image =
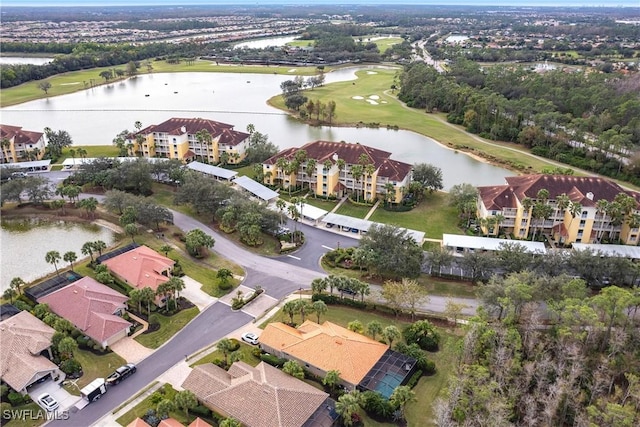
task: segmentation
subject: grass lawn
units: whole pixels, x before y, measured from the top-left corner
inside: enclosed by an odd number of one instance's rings
[[[380,53],[384,53],[387,49],[396,44],[398,44],[402,43],[403,39],[399,37],[385,37],[385,38],[374,40],[373,41],[377,46],[380,52]],[[363,38],[363,42],[366,42],[367,38]]]
[[[168,384],[165,384],[162,388],[148,396],[132,409],[117,419],[116,422],[123,426],[127,426],[138,417],[142,418],[146,414],[149,409],[155,409],[157,405],[152,402],[152,397],[157,393],[162,394],[164,399],[168,399],[173,401],[177,391]],[[191,413],[187,417],[182,409],[178,409],[169,412],[169,417],[176,420],[184,425],[188,425],[194,421],[198,416]],[[213,425],[213,420],[204,418],[204,420]]]
[[[458,213],[456,208],[448,205],[448,197],[447,193],[441,192],[435,192],[430,194],[426,193],[424,198],[416,208],[406,212],[394,212],[385,210],[382,206],[378,207],[369,220],[382,223],[395,225],[401,227],[425,232],[425,237],[431,238],[442,239],[442,233],[460,234],[461,231],[458,226]]]
[[[97,378],[105,378],[117,368],[126,363],[124,359],[115,353],[113,352],[98,356],[89,351],[81,350],[77,350],[74,354],[76,359],[81,365],[84,373],[82,377],[77,380],[77,386],[81,389],[92,381]]]
[[[345,215],[357,218],[364,219],[372,207],[370,206],[361,206],[351,203],[347,200],[334,212],[337,214]]]
[[[305,204],[309,205],[331,212],[336,206],[338,202],[337,200],[327,200],[320,198],[315,198],[311,196],[305,198]]]
[[[436,399],[444,389],[447,383],[450,374],[453,370],[455,363],[458,343],[462,340],[462,337],[446,332],[440,329],[441,338],[440,349],[437,353],[428,353],[429,359],[435,362],[437,371],[435,375],[428,377],[422,377],[414,389],[418,400],[407,405],[406,410],[407,421],[409,426],[435,426],[433,405]]]
[[[298,47],[309,47],[309,46],[313,47],[315,44],[315,40],[311,39],[313,40],[296,40],[286,43],[287,46]]]
[[[240,348],[238,349],[240,356],[240,360],[254,367],[258,365],[262,361],[254,356],[253,357],[252,350],[256,347],[240,342]],[[198,365],[207,363],[211,363],[217,359],[224,360],[224,354],[220,351],[216,350],[200,359],[191,365],[192,368]]]
[[[117,157],[119,152],[118,148],[115,146],[104,145],[98,146],[77,146],[73,145],[75,146],[64,148],[61,156],[56,163],[61,163],[68,158],[72,158],[70,151],[72,149],[76,151],[80,148],[84,149],[87,153],[85,157],[89,158],[104,157]],[[75,154],[75,158],[79,159],[81,157],[77,154]]]
[[[31,402],[17,407],[12,407],[10,411],[25,411],[22,413],[31,414],[21,418],[16,418],[9,421],[2,420],[2,426],[7,427],[34,427],[39,426],[45,423],[45,414],[43,409],[35,402]]]
[[[199,311],[197,307],[192,307],[169,317],[162,315],[159,316],[160,320],[160,329],[154,332],[139,335],[134,339],[147,348],[155,349],[159,347],[167,341],[197,315]]]
[[[244,166],[240,168],[232,169],[234,171],[238,173],[238,176],[246,176],[252,179],[256,178],[255,177],[254,164]]]

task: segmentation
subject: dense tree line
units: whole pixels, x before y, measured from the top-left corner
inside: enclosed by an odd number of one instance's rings
[[[532,148],[534,153],[611,176],[638,181],[640,177],[633,161],[627,168],[615,157],[624,149],[636,149],[640,143],[640,98],[636,95],[640,82],[640,76],[615,76],[599,73],[566,73],[560,70],[539,74],[515,66],[496,66],[482,69],[473,61],[458,59],[452,63],[448,73],[440,74],[424,63],[412,63],[405,68],[399,98],[413,107],[445,112],[450,122],[463,125],[469,131],[490,139],[510,141]]]
[[[494,279],[482,288],[486,309],[470,322],[457,362],[455,373],[450,378],[446,396],[438,401],[435,408],[438,426],[481,426],[491,419],[491,425],[504,426],[574,425],[579,426],[632,426],[640,423],[640,330],[636,316],[640,303],[638,289],[633,291],[609,286],[597,295],[589,297],[583,282],[565,277],[544,276],[528,273],[515,273],[502,279]]]

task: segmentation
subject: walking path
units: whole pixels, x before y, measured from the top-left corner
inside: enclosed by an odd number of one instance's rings
[[[369,211],[365,217],[364,218],[365,220],[369,220],[369,219],[373,214],[381,202],[381,201],[379,198],[374,205]]]
[[[128,313],[129,317],[130,317],[142,325],[142,328],[130,336],[132,339],[145,332],[148,328],[148,322],[147,322],[141,318],[129,312]]]

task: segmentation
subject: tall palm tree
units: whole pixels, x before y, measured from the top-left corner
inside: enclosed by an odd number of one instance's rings
[[[25,285],[25,282],[19,277],[14,277],[13,279],[12,277],[10,284],[10,288],[15,290],[18,295],[21,295],[21,287]]]
[[[92,264],[94,260],[93,257],[94,247],[93,242],[85,242],[82,247],[81,249],[81,253],[86,256],[90,256],[91,262]]]
[[[357,412],[360,407],[361,398],[359,392],[360,391],[355,390],[347,394],[340,396],[337,401],[335,407],[336,412],[342,417],[343,423],[346,426],[352,426],[353,424],[352,416]]]
[[[598,214],[603,216],[603,220],[607,213],[608,215],[610,202],[608,200],[604,199],[600,199],[596,201],[596,211]],[[597,239],[599,243],[602,238],[604,233],[604,229],[603,225],[604,221],[602,221],[600,228],[600,229],[597,233]]]
[[[74,263],[77,259],[77,255],[76,252],[72,251],[68,251],[64,253],[63,258],[64,261],[69,262],[71,270],[72,271],[74,271]]]
[[[364,171],[367,176],[368,176],[369,180],[372,180],[372,176],[375,172],[376,170],[375,165],[374,165],[370,163],[364,166]],[[373,199],[376,193],[376,186],[374,182],[371,182],[372,190],[372,199]]]
[[[362,177],[364,173],[364,168],[361,164],[351,165],[351,174],[353,178],[354,181],[353,188],[354,193],[356,193],[356,198],[359,203],[359,194],[356,188],[356,183],[360,183],[359,182]]]
[[[390,402],[399,408],[403,420],[405,417],[405,408],[406,404],[412,401],[416,400],[415,392],[411,388],[407,386],[398,386],[393,392],[390,398]]]
[[[57,263],[61,260],[61,256],[59,252],[57,251],[50,251],[46,253],[45,257],[45,261],[48,263],[53,264],[54,267],[57,275],[59,276],[59,272],[57,267]]]
[[[284,189],[284,179],[285,171],[288,167],[288,163],[289,163],[287,159],[283,157],[281,157],[277,159],[276,164],[276,170],[277,174],[276,179],[280,179],[280,187]]]

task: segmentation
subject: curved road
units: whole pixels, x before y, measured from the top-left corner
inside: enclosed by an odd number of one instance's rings
[[[338,246],[345,247],[357,245],[357,239],[304,224],[298,224],[297,227],[305,232],[307,243],[291,256],[283,256],[272,258],[260,256],[244,249],[204,224],[182,213],[173,211],[174,224],[186,232],[198,228],[214,237],[216,242],[213,250],[221,256],[225,257],[242,266],[246,272],[243,284],[252,287],[259,285],[272,297],[279,299],[301,288],[308,288],[314,278],[326,276],[319,265],[319,260],[325,252]],[[86,406],[83,410],[70,414],[69,419],[53,421],[47,424],[54,427],[89,426],[129,399],[153,381],[164,372],[188,355],[196,352],[255,319],[245,313],[231,311],[230,307],[218,301],[204,310],[170,340],[148,357],[139,363],[137,373],[106,394],[98,401]],[[421,309],[437,312],[444,311],[447,298],[432,296],[430,302],[422,305]],[[460,302],[469,305],[468,313],[474,312],[477,305],[476,300],[456,299]],[[62,178],[58,173],[48,177],[54,182]]]

